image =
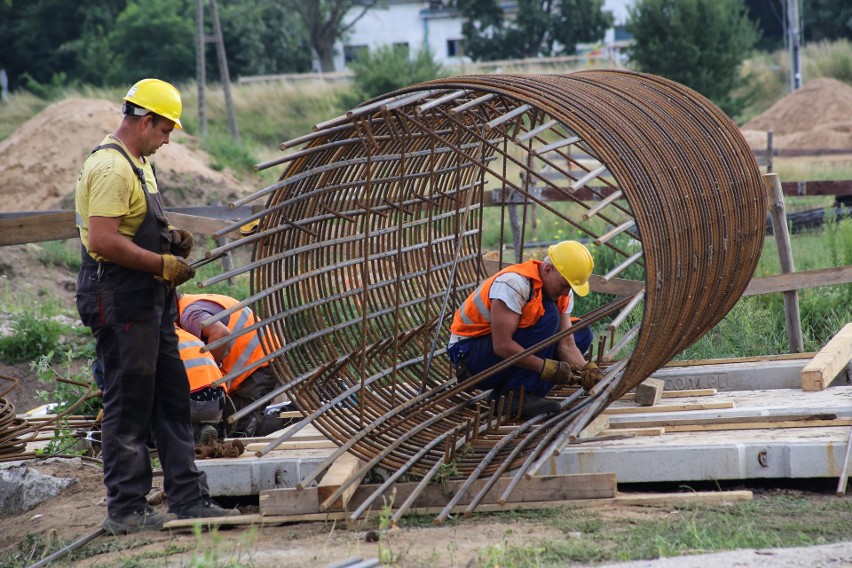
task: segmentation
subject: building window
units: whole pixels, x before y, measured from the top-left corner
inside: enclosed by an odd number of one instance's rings
[[[462,40],[460,39],[447,39],[447,57],[460,57],[463,55]]]
[[[406,42],[401,42],[399,43],[394,43],[393,48],[395,53],[404,55],[407,59],[409,55],[409,44]]]
[[[368,46],[364,45],[345,45],[344,48],[344,63],[347,65],[354,61],[362,54],[366,54],[368,51]]]

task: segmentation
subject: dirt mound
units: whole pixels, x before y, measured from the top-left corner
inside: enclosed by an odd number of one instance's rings
[[[774,134],[773,146],[780,149],[843,149],[852,148],[852,88],[839,80],[827,78],[819,78],[807,82],[799,89],[791,93],[776,103],[762,114],[748,122],[742,128],[743,134],[753,148],[766,147],[766,132],[771,130]]]
[[[121,117],[119,104],[110,101],[94,99],[67,99],[50,106],[20,127],[0,144],[0,197],[5,211],[27,211],[61,209],[73,209],[73,189],[85,157],[107,134],[116,131]],[[177,129],[168,144],[161,147],[152,158],[166,205],[175,206],[226,203],[257,189],[238,181],[232,173],[216,171],[210,167],[207,155],[197,148],[197,139]]]

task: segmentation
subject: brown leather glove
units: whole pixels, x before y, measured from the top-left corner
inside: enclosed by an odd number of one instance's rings
[[[170,252],[172,254],[184,258],[188,258],[194,244],[194,239],[191,233],[183,229],[171,229],[169,232],[171,237]]]
[[[543,367],[540,376],[541,380],[553,382],[556,384],[571,384],[572,378],[571,367],[567,362],[550,359],[545,359]]]
[[[594,362],[589,362],[579,370],[580,376],[580,383],[585,391],[589,391],[603,379],[603,373]]]
[[[193,278],[195,274],[195,270],[187,263],[182,259],[170,254],[162,254],[163,262],[163,266],[162,275],[156,278],[163,281],[173,289]]]

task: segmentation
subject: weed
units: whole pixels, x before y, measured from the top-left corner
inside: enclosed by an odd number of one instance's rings
[[[59,346],[62,325],[54,320],[41,318],[36,316],[29,312],[23,312],[12,325],[13,335],[0,337],[0,358],[8,364],[13,364],[34,359],[46,353],[51,352]]]
[[[76,272],[80,270],[82,264],[82,260],[78,243],[73,241],[49,241],[42,243],[36,255],[39,262],[48,267],[53,266],[67,269]]]

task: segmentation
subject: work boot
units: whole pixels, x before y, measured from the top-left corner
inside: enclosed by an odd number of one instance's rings
[[[193,429],[193,433],[196,444],[209,445],[218,439],[218,432],[214,426],[209,424],[196,424]]]
[[[149,506],[143,510],[123,515],[108,515],[102,523],[102,527],[110,534],[115,535],[134,533],[144,531],[155,531],[162,530],[164,524],[177,518],[176,515],[168,513],[159,513]]]
[[[560,408],[558,401],[525,393],[523,403],[523,407],[521,410],[521,417],[527,418],[543,414],[549,414],[558,412]],[[520,401],[520,394],[515,391],[512,395],[512,401],[508,413],[510,417],[518,415],[518,408]],[[508,397],[508,393],[504,393],[504,396]]]
[[[178,508],[173,511],[179,519],[192,519],[201,518],[224,517],[239,516],[240,512],[235,509],[225,509],[219,506],[208,497],[203,497],[184,506]]]

